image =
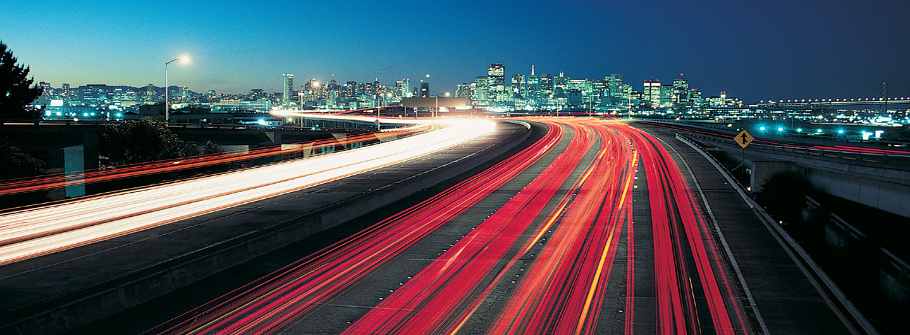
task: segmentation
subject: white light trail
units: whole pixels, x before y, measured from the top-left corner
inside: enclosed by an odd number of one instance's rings
[[[262,167],[136,190],[7,213],[0,215],[0,265],[110,238],[298,190],[400,162],[437,151],[489,133],[495,128],[494,122],[481,120],[439,120],[449,126],[438,130],[398,140],[329,155],[290,161]]]

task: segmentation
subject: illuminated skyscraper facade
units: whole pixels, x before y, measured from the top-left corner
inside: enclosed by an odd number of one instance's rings
[[[642,98],[643,102],[648,102],[654,107],[660,106],[660,97],[661,85],[658,80],[644,80],[644,85],[642,93]]]
[[[525,85],[526,91],[525,95],[526,103],[530,106],[535,107],[539,105],[540,103],[541,87],[539,79],[535,73],[534,66],[532,65],[531,73],[525,80]]]
[[[552,99],[553,95],[553,77],[549,74],[545,74],[544,76],[540,77],[539,81],[540,89],[540,97],[538,101],[539,105],[547,105],[551,104],[550,100]]]
[[[294,91],[293,80],[293,74],[287,74],[287,73],[283,75],[284,82],[283,83],[282,106],[287,109],[289,107],[292,95]]]
[[[689,97],[689,87],[688,80],[682,77],[673,80],[673,91],[674,96],[673,99],[674,105],[679,106],[688,105],[690,104]]]
[[[488,69],[488,78],[487,82],[488,90],[487,99],[492,100],[491,104],[501,103],[507,99],[509,95],[505,83],[505,70],[503,64],[498,63],[496,64],[491,64]]]

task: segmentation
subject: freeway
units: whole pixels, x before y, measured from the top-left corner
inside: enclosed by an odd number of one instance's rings
[[[34,208],[0,214],[0,265],[11,263],[84,245],[264,199],[273,197],[435,152],[490,132],[493,126],[492,122],[465,121],[457,122],[453,121],[450,126],[438,131],[370,147],[317,158],[296,161],[195,179],[186,182],[167,184]]]
[[[718,231],[679,166],[661,140],[624,122],[613,120],[562,118],[533,118],[550,130],[531,146],[432,197],[325,248],[161,324],[147,333],[243,334],[248,333],[586,333],[704,333],[737,334],[768,333],[730,253],[723,251]]]

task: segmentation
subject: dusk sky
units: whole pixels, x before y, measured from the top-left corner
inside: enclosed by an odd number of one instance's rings
[[[669,83],[681,73],[708,97],[722,91],[745,100],[863,97],[878,97],[882,81],[889,82],[889,96],[910,96],[910,0],[832,0],[572,1],[449,1],[442,3],[415,1],[199,1],[20,1],[0,0],[0,36],[22,63],[29,66],[36,81],[50,82],[53,86],[95,84],[139,86],[164,84],[164,63],[185,54],[193,58],[190,65],[171,64],[168,68],[169,83],[200,92],[247,93],[251,87],[280,92],[283,73],[293,73],[298,89],[309,77],[328,82],[333,74],[338,82],[379,80],[387,86],[407,76],[414,86],[429,73],[432,94],[454,93],[456,85],[484,74],[491,63],[504,63],[507,79],[516,73],[529,74],[532,63],[538,75],[564,73],[569,77],[599,79],[618,72],[639,91],[644,80],[653,78]]]

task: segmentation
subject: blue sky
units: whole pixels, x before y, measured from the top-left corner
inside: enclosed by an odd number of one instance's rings
[[[504,63],[507,77],[517,73],[529,74],[532,63],[539,74],[563,72],[570,77],[596,79],[617,72],[639,90],[643,80],[653,78],[668,82],[682,73],[708,96],[724,91],[747,100],[878,96],[882,81],[888,81],[891,95],[910,94],[910,19],[910,1],[781,0],[625,1],[475,1],[447,2],[389,1],[275,1],[263,3],[244,1],[0,1],[0,38],[31,71],[36,80],[59,84],[164,85],[164,62],[185,54],[192,58],[191,65],[169,65],[169,84],[189,86],[191,90],[242,93],[252,88],[280,91],[283,73],[294,73],[296,87],[309,78],[366,81],[378,79],[387,86],[406,76],[416,83],[428,73],[433,93],[454,92],[455,85],[485,74],[490,63]]]

